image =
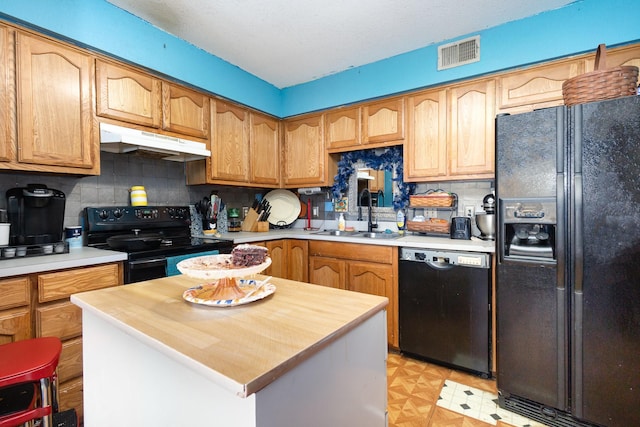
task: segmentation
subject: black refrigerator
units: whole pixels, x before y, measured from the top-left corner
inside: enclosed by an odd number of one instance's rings
[[[549,108],[521,114],[496,117],[496,193],[498,204],[496,291],[497,331],[497,382],[500,406],[552,426],[599,425],[613,427],[640,426],[640,95],[568,107]]]

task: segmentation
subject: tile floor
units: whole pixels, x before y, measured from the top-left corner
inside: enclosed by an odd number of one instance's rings
[[[543,425],[499,408],[497,404],[497,390],[495,380],[485,379],[459,371],[405,357],[395,353],[389,353],[387,364],[388,384],[388,411],[389,427],[476,427],[543,427]]]

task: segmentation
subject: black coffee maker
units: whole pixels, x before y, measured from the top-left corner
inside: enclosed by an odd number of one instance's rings
[[[28,184],[27,187],[9,189],[6,194],[8,219],[11,224],[9,245],[34,245],[48,243],[54,243],[62,241],[65,205],[65,194],[61,191],[49,188],[43,184]]]

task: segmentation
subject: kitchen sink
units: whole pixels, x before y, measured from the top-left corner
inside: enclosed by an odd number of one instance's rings
[[[334,230],[325,230],[312,233],[312,234],[330,236],[352,237],[356,238],[377,239],[393,239],[401,236],[397,233],[375,232],[349,231]]]
[[[375,232],[362,232],[355,234],[354,237],[359,237],[371,239],[392,239],[400,237],[401,236],[397,233]]]
[[[323,230],[325,231],[321,231],[313,233],[312,234],[322,235],[337,236],[341,236],[346,237],[353,236],[360,233],[360,232],[353,231],[331,230]]]

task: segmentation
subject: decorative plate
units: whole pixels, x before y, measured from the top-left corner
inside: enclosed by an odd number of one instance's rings
[[[278,226],[289,225],[297,219],[300,213],[301,209],[300,201],[294,193],[288,190],[278,189],[269,192],[264,197],[269,203],[271,207],[271,211],[267,220],[270,224]]]
[[[189,258],[177,263],[176,267],[181,273],[193,278],[210,281],[225,278],[238,278],[260,273],[270,266],[272,261],[270,257],[266,257],[265,262],[258,265],[247,267],[236,267],[231,264],[231,254],[220,254],[218,255],[212,255]]]
[[[187,289],[183,294],[183,299],[192,303],[210,306],[223,307],[228,307],[246,304],[262,299],[274,293],[276,289],[275,285],[269,283],[265,283],[251,279],[240,279],[237,284],[243,291],[247,292],[248,296],[239,299],[223,300],[216,300],[199,297],[217,286],[216,284],[205,284]],[[252,290],[253,292],[249,294]]]

